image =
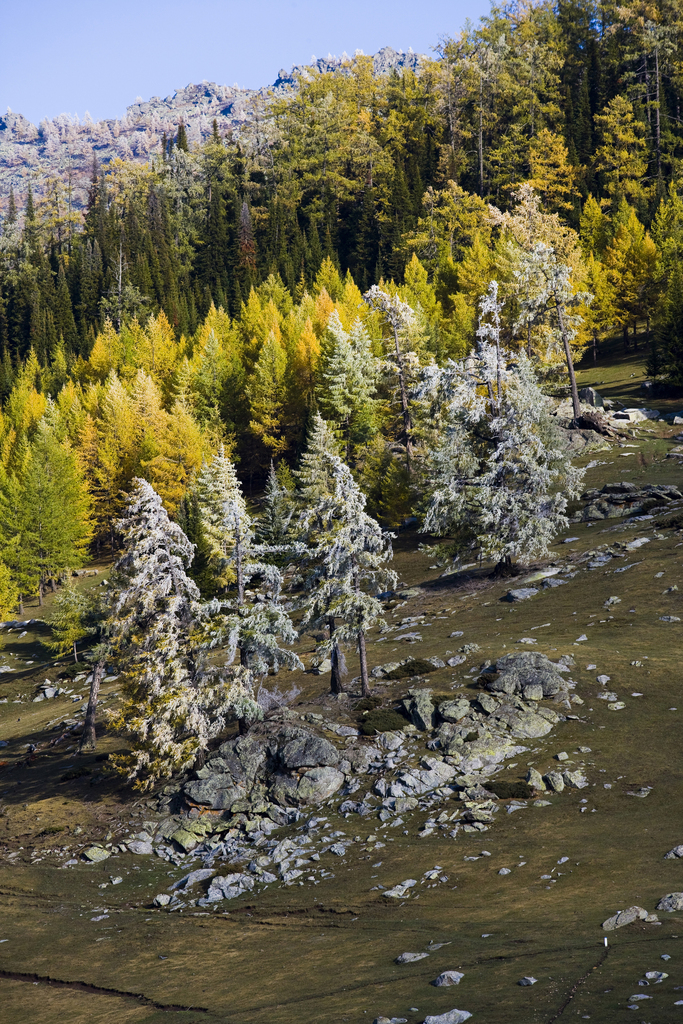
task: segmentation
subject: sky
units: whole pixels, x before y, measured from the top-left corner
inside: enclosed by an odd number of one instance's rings
[[[110,3],[87,0],[8,0],[3,4],[2,55],[0,62],[0,116],[9,107],[35,123],[60,113],[89,114],[95,120],[122,116],[136,98],[165,97],[181,87],[204,80],[254,89],[274,82],[279,70],[329,54],[353,53],[357,48],[370,55],[384,46],[430,54],[441,37],[456,34],[468,17],[474,22],[489,9],[488,0],[342,0],[330,4],[316,0],[199,0],[116,0]]]

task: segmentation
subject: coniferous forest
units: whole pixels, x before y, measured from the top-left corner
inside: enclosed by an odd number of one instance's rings
[[[332,661],[378,617],[368,593],[380,583],[384,530],[417,516],[420,526],[509,571],[515,561],[546,552],[581,481],[544,413],[544,394],[571,394],[575,426],[581,417],[573,363],[594,357],[605,337],[620,334],[625,348],[648,345],[652,377],[683,381],[681,322],[683,217],[680,170],[683,19],[675,3],[627,7],[564,1],[493,6],[489,16],[442,43],[420,66],[373,76],[372,58],[359,55],[330,72],[301,74],[296,88],[265,100],[242,130],[190,146],[182,119],[148,162],[93,160],[87,206],[78,211],[69,200],[68,182],[55,177],[19,209],[10,193],[0,235],[0,566],[4,608],[43,593],[96,553],[119,557],[132,511],[146,502],[183,550],[189,603],[243,590],[246,563],[280,595],[287,550],[311,561],[308,585],[325,593],[309,606],[310,621],[328,622]],[[340,531],[350,503],[380,531],[374,540],[347,540],[378,560],[361,587],[362,569],[327,568],[320,533]],[[271,635],[270,661],[236,640],[245,672],[285,657],[273,638],[289,632],[273,597],[270,622],[252,622],[253,636]],[[124,651],[121,598],[108,613],[112,645]],[[220,627],[205,622],[204,647],[236,634],[226,619]],[[138,693],[121,725],[155,717]],[[176,751],[169,762],[186,763],[188,752]]]

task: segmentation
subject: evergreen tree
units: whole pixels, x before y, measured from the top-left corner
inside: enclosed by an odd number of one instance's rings
[[[291,522],[296,508],[292,491],[282,484],[271,461],[270,470],[263,501],[263,509],[257,523],[257,536],[262,544],[274,546],[287,545],[291,538]]]
[[[313,507],[321,497],[331,494],[334,488],[334,477],[329,456],[338,454],[338,446],[330,425],[316,412],[311,425],[305,449],[302,455],[298,471],[294,475],[297,485],[297,498],[305,508]]]
[[[203,464],[196,478],[195,490],[200,513],[203,533],[209,548],[208,562],[215,586],[224,587],[235,578],[230,562],[234,539],[233,527],[225,520],[225,502],[234,502],[239,511],[239,515],[246,515],[246,505],[234,466],[221,444],[218,451],[209,463]]]
[[[301,522],[302,535],[307,538],[309,549],[306,587],[309,592],[302,625],[328,626],[330,636],[320,647],[321,652],[330,654],[333,665],[332,692],[339,692],[341,671],[339,651],[340,645],[352,642],[359,653],[362,695],[370,695],[365,637],[368,630],[377,624],[384,625],[381,602],[373,595],[379,590],[391,589],[396,583],[397,575],[385,567],[385,563],[392,555],[390,537],[365,511],[366,500],[348,468],[337,455],[326,456],[334,483],[333,493],[321,497],[316,505],[302,513]]]
[[[111,582],[112,602],[107,626],[113,657],[125,673],[124,702],[112,718],[113,726],[129,736],[134,746],[130,754],[117,756],[114,765],[141,788],[149,788],[156,779],[191,766],[213,737],[221,734],[229,720],[259,711],[241,680],[232,680],[222,668],[208,661],[203,652],[211,647],[211,628],[199,606],[199,590],[186,573],[194,550],[178,525],[171,522],[158,496],[147,482],[137,479],[128,502],[127,514],[119,524],[125,550],[115,567]]]
[[[59,657],[68,652],[73,653],[74,662],[78,662],[77,643],[93,632],[95,628],[87,621],[91,610],[91,602],[69,581],[59,592],[52,610],[50,621],[52,637],[45,645]]]
[[[352,448],[367,441],[373,426],[375,384],[378,374],[377,362],[372,354],[370,338],[364,325],[356,318],[349,333],[345,332],[336,309],[330,318],[327,330],[327,339],[322,348],[318,373],[319,381],[316,392],[320,410],[327,420],[335,422],[341,429],[345,443],[347,460],[349,460]]]
[[[497,561],[497,572],[511,572],[513,560],[545,556],[554,535],[569,524],[565,514],[568,498],[577,496],[583,473],[573,467],[562,440],[549,415],[547,405],[529,361],[523,353],[512,354],[485,342],[476,357],[441,368],[431,367],[424,372],[423,393],[431,395],[440,416],[441,430],[430,460],[431,491],[422,531],[454,537],[463,549],[473,541],[483,555]]]

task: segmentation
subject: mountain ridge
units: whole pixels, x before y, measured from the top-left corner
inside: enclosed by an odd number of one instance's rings
[[[238,130],[250,120],[258,106],[272,96],[283,95],[296,89],[299,78],[326,73],[347,73],[353,59],[344,54],[340,57],[320,58],[308,65],[295,65],[289,70],[281,69],[274,83],[257,89],[246,89],[209,82],[191,83],[163,99],[157,96],[130,104],[122,118],[105,118],[95,122],[86,114],[83,120],[69,113],[43,119],[38,126],[9,108],[0,118],[0,212],[5,212],[12,187],[18,207],[23,205],[31,183],[36,198],[40,198],[49,179],[56,175],[70,185],[70,203],[76,209],[84,208],[94,156],[102,166],[117,158],[143,163],[160,150],[164,134],[173,137],[182,118],[190,146],[201,145],[211,134],[216,119],[221,136]],[[373,55],[373,74],[377,76],[405,68],[417,71],[426,56],[385,47]],[[363,55],[360,50],[353,57]]]

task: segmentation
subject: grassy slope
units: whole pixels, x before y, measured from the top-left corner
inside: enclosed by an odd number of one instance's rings
[[[563,722],[506,771],[506,778],[522,778],[530,762],[545,771],[561,749],[586,766],[591,788],[553,798],[552,806],[499,814],[495,826],[485,835],[417,838],[425,813],[406,820],[407,833],[353,817],[339,825],[352,836],[376,831],[387,844],[381,852],[362,852],[358,843],[341,863],[327,854],[337,878],[317,886],[273,888],[254,899],[243,897],[215,916],[148,911],[150,897],[168,886],[167,865],[152,858],[118,857],[97,865],[59,871],[53,858],[0,866],[1,924],[0,969],[140,994],[157,1003],[201,1007],[209,1011],[165,1011],[116,995],[0,979],[7,1020],[48,1022],[228,1021],[232,1024],[370,1022],[379,1013],[415,1021],[458,1005],[484,1024],[550,1022],[577,990],[560,1019],[632,1020],[625,1002],[634,991],[655,996],[644,1020],[676,1020],[674,984],[683,984],[683,922],[668,914],[660,927],[642,924],[612,934],[606,955],[600,921],[634,902],[652,910],[660,895],[683,888],[683,861],[663,861],[663,853],[683,840],[678,722],[683,710],[679,665],[683,624],[662,624],[659,615],[681,613],[683,538],[669,530],[627,560],[642,562],[618,577],[605,570],[582,571],[568,584],[514,608],[499,602],[507,587],[482,576],[440,578],[415,550],[416,537],[405,536],[397,546],[396,566],[405,584],[422,583],[424,594],[409,601],[395,617],[427,612],[424,641],[406,650],[389,641],[369,646],[373,663],[409,654],[441,655],[465,642],[477,642],[483,651],[459,670],[443,670],[431,677],[436,691],[467,684],[464,669],[514,647],[520,636],[538,637],[537,649],[553,655],[572,653],[584,720]],[[35,838],[46,822],[104,840],[113,822],[138,820],[131,795],[109,783],[92,786],[89,777],[59,783],[69,757],[59,754],[0,775],[7,815],[0,819],[0,840],[9,849],[56,846],[57,838]],[[587,486],[613,479],[682,483],[678,461],[665,459],[673,430],[655,424],[638,433],[637,448],[615,448],[589,456],[605,464],[588,471]],[[63,700],[15,705],[10,701],[46,674],[1,682],[0,735],[12,741],[4,759],[14,763],[23,745],[41,737],[48,721],[69,707]],[[369,890],[379,882],[388,886],[439,864],[450,881],[400,906]],[[607,542],[654,534],[653,527],[602,534],[616,523],[571,529],[580,540],[557,548],[564,557]],[[303,689],[300,711],[321,711],[343,721],[348,707],[325,696],[326,679],[308,674],[296,678]],[[598,366],[597,377],[631,405],[629,362],[612,369]],[[596,697],[598,672],[606,672],[626,709],[613,713]],[[418,963],[399,967],[392,961],[402,951],[423,949],[430,941],[451,943]],[[459,988],[435,989],[428,984],[442,970],[455,968],[466,972]],[[645,970],[667,969],[668,982],[646,990],[636,985]],[[540,880],[562,856],[570,857],[557,884]],[[613,593],[623,598],[608,622],[602,604]],[[628,796],[629,789],[653,786],[646,800]],[[123,874],[123,884],[98,890],[111,874]],[[540,979],[532,988],[515,984],[526,973]],[[105,922],[90,921],[105,906],[115,911]],[[462,859],[483,849],[493,855],[470,863]],[[121,741],[105,737],[101,750],[114,749]],[[401,682],[380,691],[400,696]],[[463,639],[448,640],[452,629],[463,629]],[[575,753],[579,744],[592,747],[589,755]],[[581,373],[583,383],[592,382],[591,368]],[[502,865],[513,869],[508,877],[496,874]],[[676,583],[681,593],[661,594]],[[573,645],[584,631],[589,641]]]

